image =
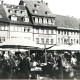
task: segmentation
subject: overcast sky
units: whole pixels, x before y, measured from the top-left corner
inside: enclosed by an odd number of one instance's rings
[[[80,0],[42,0],[46,2],[47,2],[49,7],[53,14],[65,15],[69,16],[73,16],[77,18],[80,18]],[[20,0],[4,0],[4,3],[13,4],[19,5],[18,4]]]

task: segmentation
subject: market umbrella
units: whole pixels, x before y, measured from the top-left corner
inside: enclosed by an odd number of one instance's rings
[[[12,48],[15,49],[13,48],[18,49],[26,49],[39,48],[39,45],[34,42],[30,40],[24,39],[20,39],[14,38],[16,39],[9,39],[4,42],[0,44],[0,48]]]
[[[58,45],[54,46],[51,48],[47,50],[66,50],[71,46],[69,45]]]
[[[69,50],[80,50],[80,44],[75,44],[70,46],[66,49]]]

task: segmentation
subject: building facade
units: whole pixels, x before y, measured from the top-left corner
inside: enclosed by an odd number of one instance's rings
[[[77,19],[71,17],[56,15],[52,14],[52,13],[48,7],[48,3],[46,3],[42,0],[41,1],[39,0],[20,0],[19,5],[15,5],[7,4],[3,3],[3,1],[0,2],[0,42],[2,42],[6,40],[6,39],[15,38],[19,38],[28,39],[34,41],[38,44],[42,45],[46,44],[47,45],[54,45],[71,44],[79,44],[79,23]]]
[[[31,22],[32,20],[33,26],[33,41],[34,41],[38,44],[43,44],[52,45],[56,44],[56,36],[57,28],[55,24],[55,15],[52,14],[48,7],[48,4],[42,1],[36,0],[28,0],[24,1],[26,0],[23,1],[21,0],[19,4],[20,5],[24,5],[25,2],[26,6],[25,4],[26,8],[26,10],[27,10],[30,17]]]
[[[57,43],[58,45],[65,44],[79,44],[79,32],[80,34],[79,27],[79,23],[77,19],[72,17],[66,16],[56,15],[56,19],[57,31]]]

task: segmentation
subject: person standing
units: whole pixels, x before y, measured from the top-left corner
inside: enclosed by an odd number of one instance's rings
[[[30,69],[30,63],[28,58],[27,57],[26,53],[23,53],[22,56],[22,60],[21,58],[19,66],[20,70],[20,79],[29,79]]]

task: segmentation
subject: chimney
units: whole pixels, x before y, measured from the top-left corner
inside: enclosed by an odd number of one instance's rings
[[[2,0],[0,0],[0,4],[3,4],[4,1]]]
[[[40,1],[43,3],[43,0]]]
[[[48,3],[45,4],[48,5]]]
[[[19,5],[24,5],[24,1],[22,0],[20,0]]]

